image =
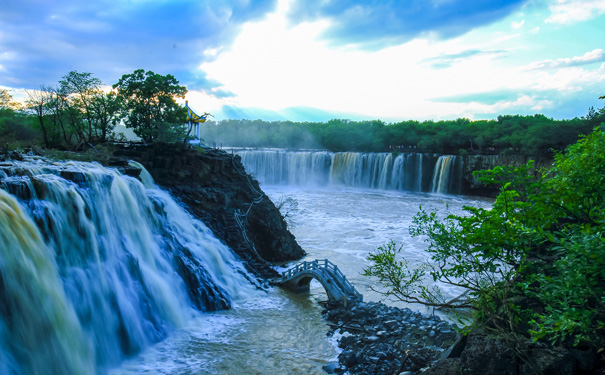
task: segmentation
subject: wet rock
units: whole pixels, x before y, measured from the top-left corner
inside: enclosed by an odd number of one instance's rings
[[[350,374],[394,374],[403,371],[418,372],[440,358],[442,352],[454,342],[457,336],[453,328],[446,323],[431,317],[414,313],[408,309],[402,309],[371,302],[367,303],[359,302],[347,309],[341,306],[328,308],[324,313],[327,319],[334,322],[339,322],[338,329],[344,332],[339,340],[339,347],[344,348],[339,358],[340,366]],[[434,328],[438,322],[443,330],[449,331],[445,334]],[[364,327],[361,331],[354,332],[350,331],[353,326]],[[419,340],[417,336],[426,337],[424,341]],[[430,331],[434,332],[433,337],[429,336]],[[411,318],[415,323],[410,323]]]
[[[518,360],[516,355],[512,348],[504,344],[501,340],[497,340],[480,332],[477,332],[468,334],[466,347],[462,354],[460,363],[462,372],[468,374],[473,374],[508,375],[517,373]]]
[[[332,374],[336,373],[336,369],[338,368],[338,363],[330,363],[323,366],[322,367],[323,370],[328,374]]]

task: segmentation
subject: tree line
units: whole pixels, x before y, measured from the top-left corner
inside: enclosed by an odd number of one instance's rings
[[[464,118],[441,121],[407,121],[388,123],[379,120],[365,121],[354,121],[343,119],[335,119],[325,122],[306,122],[247,120],[224,120],[217,122],[210,122],[201,129],[201,137],[209,141],[237,147],[269,147],[303,149],[308,148],[319,148],[334,151],[386,152],[429,152],[450,154],[484,153],[538,155],[551,153],[555,150],[561,150],[577,141],[580,135],[590,133],[594,127],[605,120],[605,108],[598,110],[590,108],[586,116],[567,120],[557,120],[538,114],[532,116],[512,115],[503,115],[494,120],[483,120],[473,121]]]
[[[162,75],[140,69],[132,73],[123,75],[108,92],[103,90],[103,83],[91,73],[72,71],[62,77],[56,86],[42,86],[37,90],[26,90],[27,97],[24,103],[15,102],[9,90],[0,90],[0,143],[12,145],[39,143],[48,148],[79,149],[101,143],[124,140],[122,134],[115,131],[117,124],[121,122],[145,142],[161,141],[170,142],[182,140],[186,132],[184,125],[187,121],[187,109],[176,102],[176,98],[184,98],[187,91],[172,74]]]
[[[498,154],[519,154],[536,156],[563,149],[578,140],[580,135],[588,133],[605,119],[605,107],[599,110],[590,107],[586,116],[565,120],[557,120],[538,114],[532,116],[502,115],[493,120],[472,121],[464,118],[440,121],[406,121],[387,123],[379,120],[363,121],[336,119],[325,122],[308,122],[245,120],[208,121],[201,128],[201,136],[206,142],[238,147],[317,148],[339,151],[384,152],[429,152],[445,154],[491,153]],[[138,69],[129,74],[125,74],[108,90],[103,90],[104,84],[90,73],[70,71],[54,86],[42,86],[37,90],[28,90],[25,103],[15,103],[9,91],[0,89],[0,145],[41,144],[48,148],[78,149],[99,143],[124,140],[122,134],[115,131],[117,123],[123,123],[145,142],[161,141],[166,142],[186,141],[191,129],[186,128],[187,109],[176,102],[176,98],[184,98],[187,90],[175,77]]]

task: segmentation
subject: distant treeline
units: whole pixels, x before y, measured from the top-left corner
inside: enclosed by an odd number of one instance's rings
[[[207,143],[227,146],[264,148],[269,147],[298,149],[311,148],[318,148],[336,151],[386,152],[393,151],[405,152],[409,151],[451,154],[483,153],[536,155],[549,153],[555,150],[561,150],[577,141],[580,135],[590,133],[594,127],[605,121],[605,109],[595,110],[591,108],[585,117],[568,120],[555,120],[539,114],[531,116],[511,115],[498,116],[497,120],[486,120],[472,121],[465,119],[446,121],[405,121],[388,124],[378,120],[368,121],[356,121],[336,119],[325,122],[298,122],[282,121],[270,122],[259,120],[224,120],[217,122],[210,122],[202,126],[201,136]]]
[[[201,125],[201,136],[205,143],[236,147],[319,148],[334,151],[391,152],[430,152],[446,154],[481,153],[539,155],[561,150],[577,141],[580,135],[590,133],[594,127],[605,121],[605,108],[597,110],[590,108],[586,116],[567,120],[555,120],[539,114],[531,116],[503,115],[494,120],[405,121],[388,124],[379,120],[359,121],[336,119],[325,122],[306,122],[247,120],[224,120],[217,122],[210,121]],[[91,73],[69,72],[53,87],[42,86],[39,90],[28,90],[25,103],[16,103],[8,90],[0,89],[0,146],[13,148],[36,144],[50,148],[78,149],[109,141],[123,140],[123,135],[115,130],[119,122],[130,129],[145,142],[187,142],[191,129],[187,124],[187,109],[176,102],[175,98],[184,98],[187,91],[172,75],[162,75],[140,69],[123,75],[110,92],[103,92],[102,82]]]

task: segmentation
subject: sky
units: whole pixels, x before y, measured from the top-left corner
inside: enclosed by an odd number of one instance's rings
[[[0,88],[9,89],[16,99],[24,97],[24,91],[57,84],[69,71],[89,72],[109,86],[138,68],[175,76],[188,89],[187,100],[196,112],[210,112],[217,120],[233,118],[304,121],[326,121],[333,118],[378,119],[388,122],[409,120],[492,119],[505,114],[532,115],[538,113],[560,120],[587,115],[589,107],[602,108],[604,103],[599,97],[605,95],[605,0],[192,0],[0,0]]]

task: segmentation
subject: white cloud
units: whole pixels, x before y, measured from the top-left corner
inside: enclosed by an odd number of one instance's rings
[[[554,4],[549,6],[551,13],[550,17],[546,19],[546,23],[568,24],[586,20],[593,18],[605,13],[605,0],[557,0]]]
[[[581,69],[581,65],[604,60],[605,53],[599,48],[580,56],[553,60],[541,60],[530,64],[514,61],[515,51],[529,51],[522,42],[527,32],[536,32],[540,29],[519,21],[519,33],[509,34],[511,21],[490,33],[480,32],[443,41],[429,39],[416,39],[410,42],[378,51],[361,51],[348,48],[333,48],[318,38],[329,25],[326,21],[300,24],[294,27],[289,26],[282,12],[278,11],[262,21],[246,24],[230,49],[218,51],[215,60],[201,65],[208,78],[223,83],[221,89],[233,93],[233,97],[215,98],[201,92],[188,99],[195,109],[213,112],[225,105],[243,108],[260,108],[278,112],[290,107],[310,107],[337,113],[355,113],[368,118],[380,118],[390,122],[408,119],[440,119],[462,117],[472,118],[478,114],[539,112],[554,107],[555,98],[544,99],[544,91],[556,91],[564,95],[575,92],[588,84],[605,80],[604,69]],[[454,97],[499,91],[521,93],[516,98],[495,103],[434,101],[434,97]],[[426,61],[445,56],[461,56],[454,64],[446,64],[439,69],[433,69]],[[484,53],[464,54],[465,51],[495,51],[504,51],[508,53]]]
[[[570,67],[588,64],[601,61],[605,61],[605,52],[601,49],[596,49],[586,53],[582,56],[576,56],[569,58],[563,58],[552,60],[544,60],[533,63],[529,65],[528,69],[532,70],[543,69],[554,69],[566,67]]]
[[[522,20],[518,22],[514,22],[514,20],[511,24],[511,27],[514,29],[518,29],[522,28],[525,23],[525,20]]]

